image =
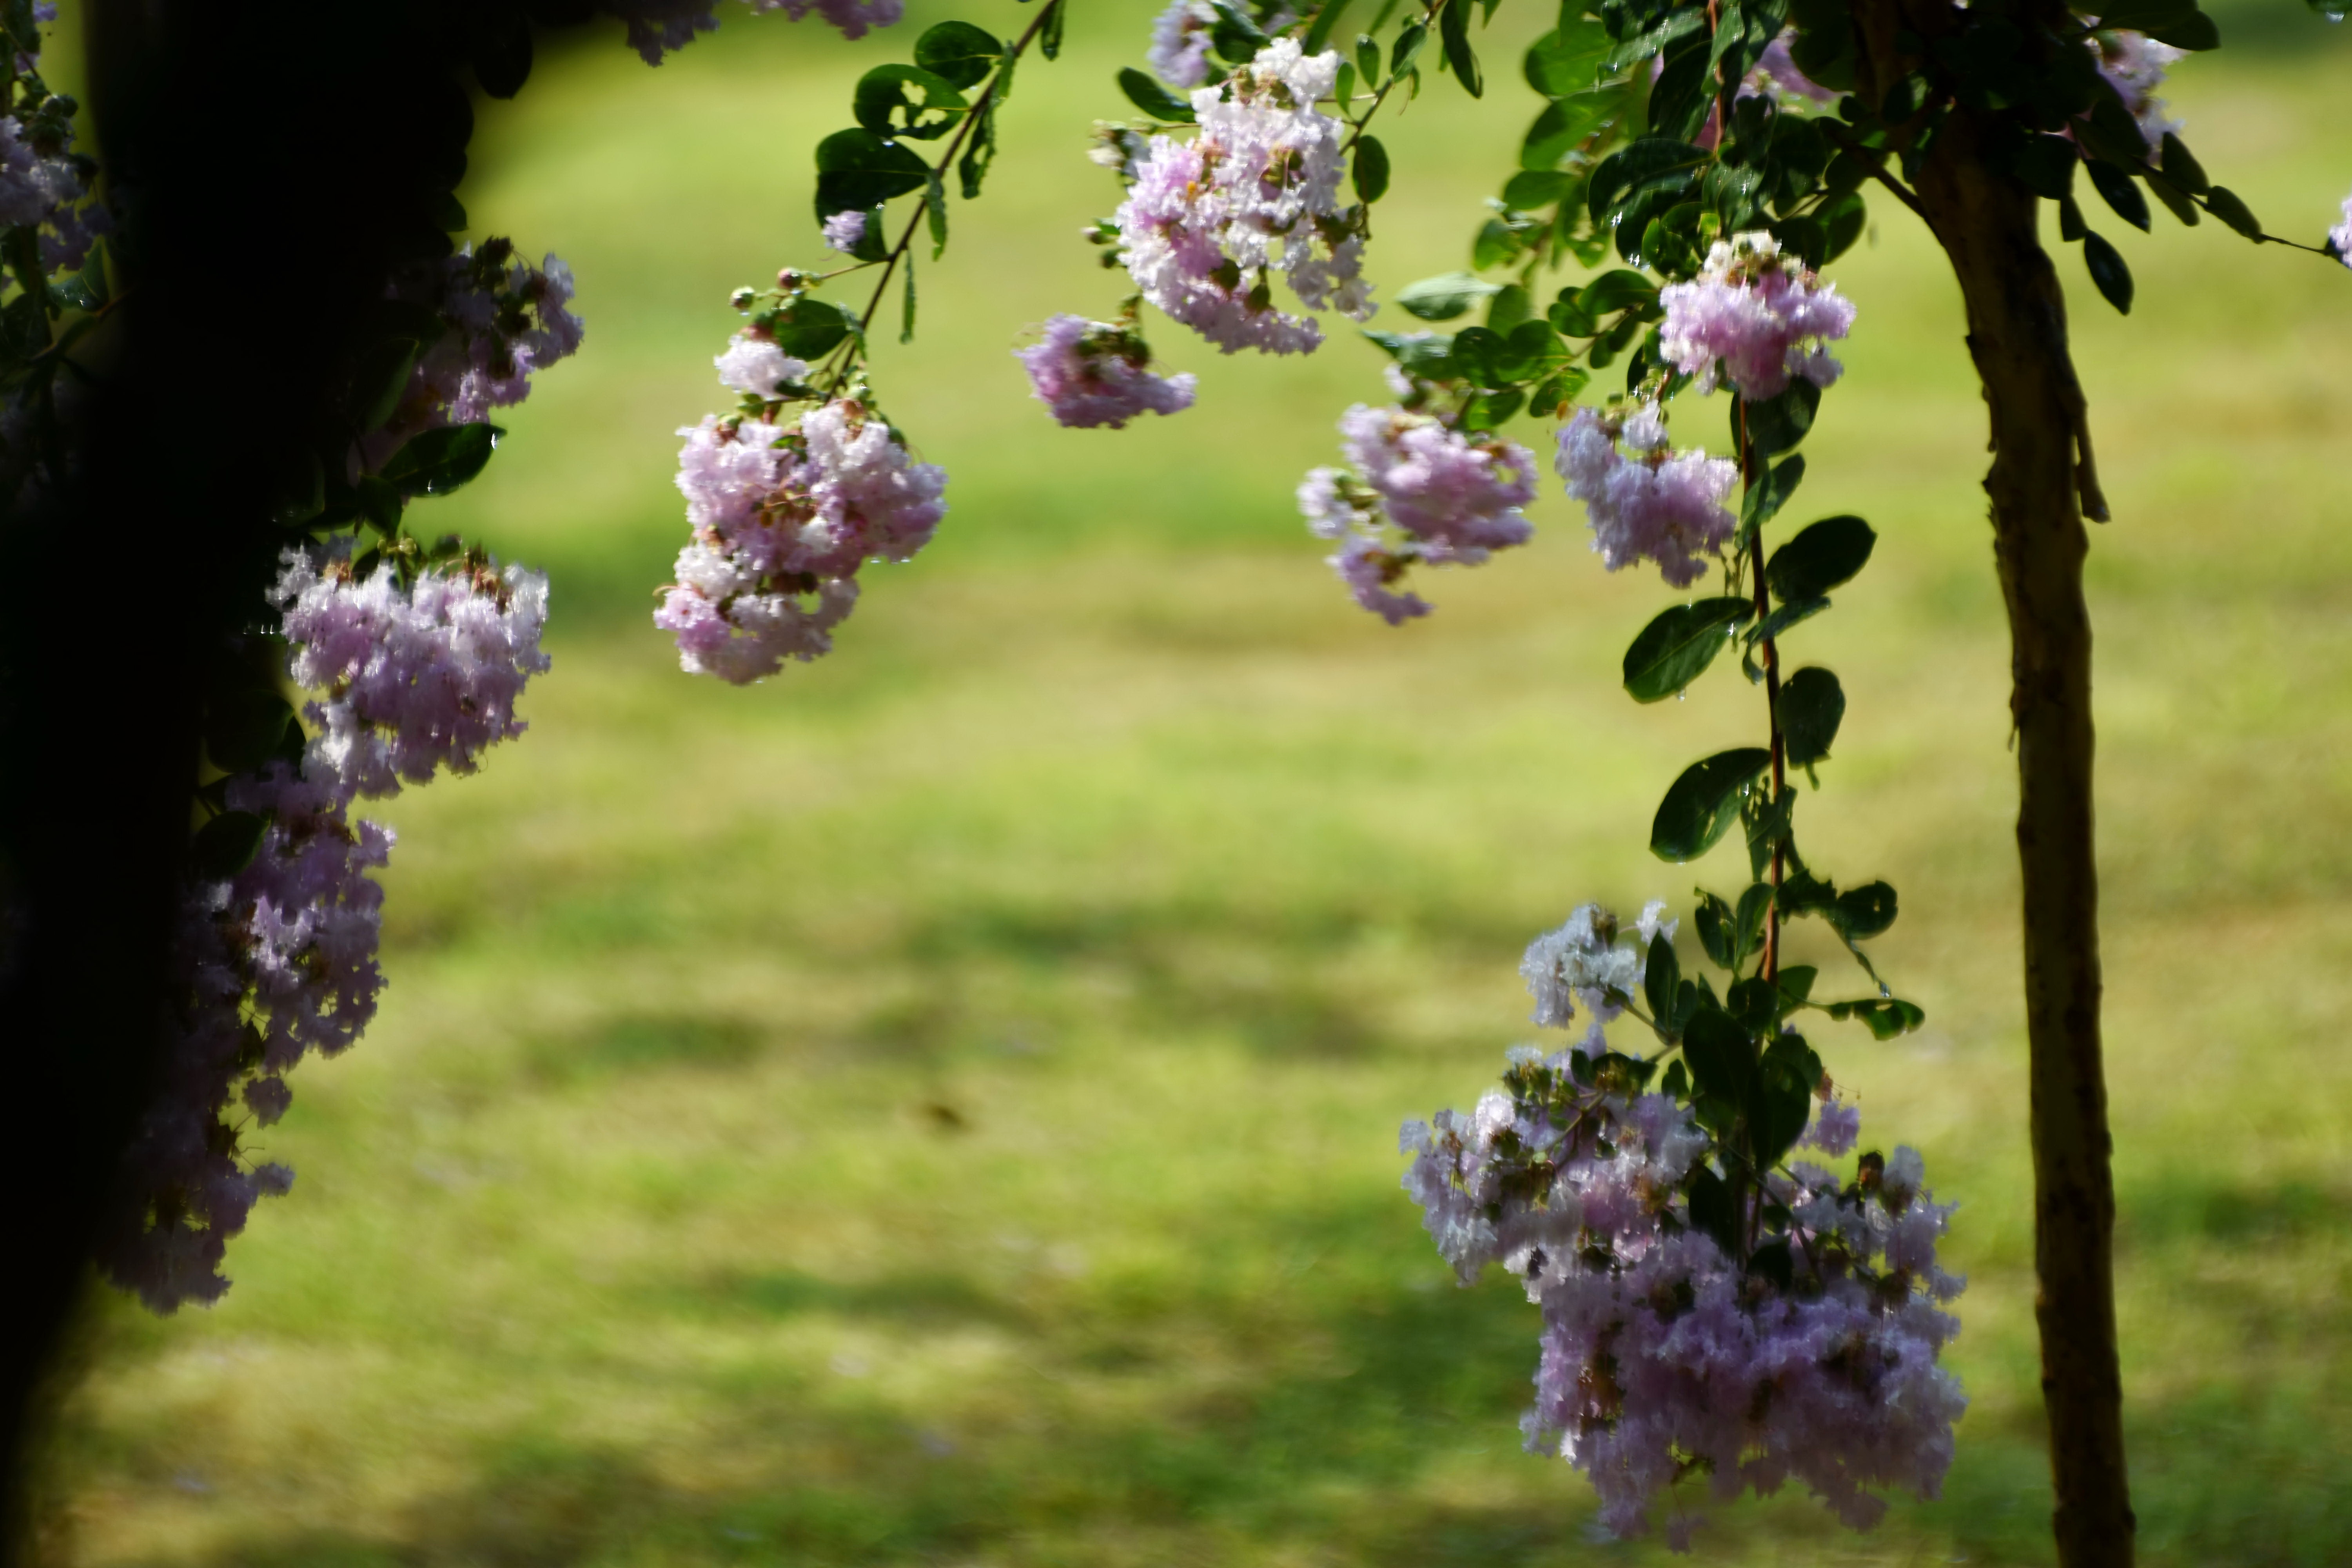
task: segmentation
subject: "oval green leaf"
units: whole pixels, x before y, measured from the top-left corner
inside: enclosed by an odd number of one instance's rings
[[[1765,749],[1749,747],[1726,751],[1690,765],[1671,785],[1654,816],[1651,838],[1652,853],[1668,861],[1685,861],[1698,858],[1718,842],[1738,816],[1743,795],[1769,763],[1771,754]]]
[[[2134,296],[2134,283],[2129,270],[2121,255],[2104,237],[2086,229],[2082,241],[2085,264],[2095,285],[2110,304],[2122,314],[2128,314]]]
[[[1390,160],[1383,145],[1375,136],[1364,135],[1358,142],[1351,170],[1354,191],[1359,200],[1368,205],[1378,201],[1389,187],[1391,176]]]
[[[1142,71],[1130,67],[1120,69],[1118,79],[1121,90],[1137,108],[1160,121],[1185,123],[1195,122],[1196,117],[1189,103],[1176,97]]]
[[[1814,522],[1780,547],[1767,563],[1765,576],[1773,595],[1784,603],[1792,604],[1818,598],[1853,577],[1866,564],[1874,547],[1875,531],[1859,516],[1842,515]]]
[[[1640,703],[1657,702],[1684,690],[1702,673],[1730,641],[1728,632],[1754,613],[1750,601],[1738,596],[1723,596],[1671,607],[1658,616],[1634,638],[1622,658],[1623,687]]]
[[[913,54],[916,64],[960,88],[969,88],[986,77],[1004,50],[1002,42],[983,29],[961,21],[949,20],[932,26],[917,41]]]
[[[1824,668],[1809,667],[1795,671],[1781,686],[1776,710],[1784,741],[1786,763],[1792,767],[1809,767],[1827,757],[1841,725],[1846,700],[1837,676]]]

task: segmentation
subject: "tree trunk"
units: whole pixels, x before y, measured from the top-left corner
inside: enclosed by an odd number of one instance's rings
[[[2036,1228],[2037,1313],[2055,1501],[2054,1534],[2064,1568],[2123,1568],[2133,1562],[2135,1521],[2128,1500],[2112,1277],[2113,1193],[2102,1054],[2093,784],[2092,637],[2082,584],[2086,516],[2105,521],[2082,392],[2070,357],[2062,289],[2037,236],[2037,198],[1986,161],[1980,122],[1956,109],[1918,172],[1915,186],[1924,216],[1948,256],[1965,300],[1969,344],[1989,405],[1992,464],[1985,482],[2011,639],[2013,735],[2021,785],[2017,838],[2021,861]],[[1858,0],[1866,91],[1893,79],[1897,25],[1930,37],[1950,26],[1941,0],[1904,5]]]

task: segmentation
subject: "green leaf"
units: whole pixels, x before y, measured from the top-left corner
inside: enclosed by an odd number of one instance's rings
[[[1593,172],[1587,195],[1589,216],[1599,225],[1617,205],[1652,188],[1680,188],[1691,183],[1691,172],[1711,160],[1709,152],[1677,139],[1653,136],[1638,139],[1602,161]]]
[[[1523,141],[1519,159],[1521,169],[1547,171],[1555,169],[1562,159],[1611,122],[1622,109],[1625,100],[1622,89],[1608,89],[1573,95],[1549,104],[1531,125]]]
[[[1793,450],[1804,439],[1816,417],[1822,392],[1811,381],[1793,377],[1785,392],[1769,400],[1742,403],[1747,437],[1760,459]]]
[[[1380,81],[1381,55],[1376,40],[1369,35],[1359,35],[1355,47],[1355,63],[1361,79],[1368,87]]]
[[[1827,756],[1842,722],[1846,700],[1840,683],[1833,672],[1817,666],[1799,669],[1781,684],[1776,712],[1783,734],[1786,763],[1792,767],[1810,767]]]
[[[2145,231],[2151,229],[2151,216],[2145,195],[2128,174],[2100,160],[2093,160],[2085,165],[2086,173],[2093,185],[2114,211],[2126,222]]]
[[[1654,1017],[1662,1027],[1670,1027],[1681,979],[1679,963],[1671,941],[1664,931],[1661,931],[1653,937],[1646,954],[1643,983],[1644,994]]]
[[[1196,117],[1189,103],[1174,96],[1144,72],[1130,67],[1122,68],[1118,75],[1118,85],[1129,100],[1145,113],[1163,121],[1189,123],[1195,122]]]
[[[1323,52],[1333,31],[1350,4],[1350,0],[1324,0],[1301,43],[1302,53],[1310,56]]]
[[[2082,241],[2085,264],[2095,285],[2105,298],[2122,314],[2129,314],[2135,287],[2129,270],[2121,255],[2104,237],[2086,229]]]
[[[1751,648],[1759,643],[1776,639],[1791,627],[1820,614],[1831,606],[1831,601],[1824,595],[1782,603],[1743,635],[1743,642]],[[1761,679],[1759,673],[1750,670],[1750,681]]]
[[[1735,969],[1738,956],[1736,948],[1732,908],[1717,895],[1698,889],[1696,892],[1697,902],[1695,911],[1695,922],[1704,949],[1710,960],[1719,967],[1727,970]]]
[[[1866,940],[1880,934],[1892,926],[1897,915],[1897,895],[1893,887],[1881,879],[1841,893],[1823,916],[1849,942]]]
[[[930,166],[905,146],[887,142],[863,127],[834,132],[818,144],[815,207],[819,222],[841,211],[870,209],[895,196],[922,188],[930,176]]]
[[[1612,71],[1659,54],[1668,45],[1697,32],[1707,25],[1706,8],[1699,5],[1685,5],[1674,10],[1646,30],[1615,46],[1602,58],[1600,69]]]
[[[2259,221],[2240,197],[2227,187],[2213,184],[2206,194],[2205,208],[2226,225],[2243,237],[2261,242],[2263,235]]]
[[[1690,765],[1671,785],[1654,816],[1651,837],[1651,851],[1664,860],[1685,861],[1698,858],[1717,842],[1738,817],[1743,796],[1771,760],[1768,750],[1750,747],[1726,751]]]
[[[1659,294],[1656,285],[1638,272],[1619,268],[1592,280],[1578,290],[1578,304],[1595,319],[1624,309],[1647,312],[1655,307]]]
[[[1640,703],[1656,702],[1682,691],[1702,674],[1729,642],[1728,631],[1746,621],[1754,613],[1751,602],[1740,596],[1722,596],[1671,607],[1654,618],[1628,647],[1622,661],[1623,688]]]
[[[362,517],[380,533],[388,538],[397,531],[404,502],[399,488],[378,474],[362,474],[354,484],[354,496]]]
[[[2079,146],[2070,139],[2056,135],[2027,134],[2011,153],[2011,169],[2017,179],[2036,195],[2053,201],[2063,199],[2070,194],[2074,169],[2081,161]]]
[[[415,337],[395,336],[376,342],[362,355],[352,378],[352,416],[362,433],[377,430],[392,418],[409,386],[423,345]]]
[[[1824,253],[1826,261],[1834,261],[1853,247],[1864,232],[1867,217],[1866,202],[1858,191],[1847,193],[1824,205],[1813,215],[1823,223],[1827,237]]]
[[[846,309],[832,302],[805,296],[788,304],[775,318],[772,330],[777,345],[788,355],[814,362],[831,350],[856,328],[856,317]]]
[[[2147,170],[2143,176],[2148,192],[2156,195],[2184,226],[2196,226],[2200,220],[2199,210],[2190,195],[2158,171]]]
[[[993,161],[996,153],[995,113],[1005,96],[1014,62],[1008,60],[997,81],[995,94],[980,112],[976,124],[957,163],[961,193],[967,201],[980,195],[983,180]]]
[[[1049,8],[1038,37],[1039,52],[1048,62],[1058,59],[1062,46],[1067,14],[1067,0],[1048,0]],[[1255,39],[1255,46],[1262,48],[1267,41],[1262,34]],[[1221,13],[1225,11],[1225,7],[1218,6]]]
[[[931,141],[948,133],[959,121],[969,106],[952,81],[919,67],[888,63],[867,71],[854,89],[853,111],[861,127],[882,138],[908,137]],[[909,88],[921,93],[919,104],[908,96]]]
[[[1917,1028],[1924,1023],[1924,1010],[1914,1004],[1895,998],[1872,998],[1830,1005],[1827,1010],[1833,1018],[1853,1018],[1864,1022],[1874,1038],[1883,1041]]]
[[[1775,597],[1791,604],[1819,597],[1853,578],[1866,564],[1874,547],[1875,534],[1868,523],[1858,516],[1840,515],[1812,523],[1780,547],[1769,560],[1764,575]]]
[[[1794,456],[1766,470],[1756,483],[1749,486],[1743,499],[1741,512],[1741,528],[1753,531],[1765,525],[1778,513],[1801,483],[1805,472],[1806,459],[1801,456]]]
[[[383,465],[379,475],[406,497],[445,495],[476,479],[487,464],[504,429],[487,423],[475,423],[424,431],[412,437]]]
[[[1661,1092],[1678,1100],[1686,1099],[1691,1089],[1685,1064],[1678,1058],[1669,1064],[1661,1083]]]
[[[1468,37],[1469,7],[1465,0],[1454,0],[1440,12],[1440,32],[1445,63],[1473,99],[1483,96],[1483,80],[1479,63]]]
[[[933,253],[935,261],[941,258],[947,246],[949,235],[949,221],[943,184],[940,171],[935,169],[931,172],[925,193],[924,200],[929,235],[933,242]]]
[[[905,266],[902,309],[902,325],[898,342],[903,344],[911,342],[915,333],[917,308],[916,263],[911,250],[904,258]]]
[[[2205,195],[2211,188],[2210,180],[2200,165],[2177,134],[2168,132],[2161,138],[2159,167],[2164,176],[2191,195]]]
[[[208,880],[221,880],[234,877],[253,861],[268,824],[265,817],[249,812],[233,811],[215,816],[195,833],[188,850],[188,868],[194,877]]]
[[[1414,22],[1402,29],[1392,43],[1390,58],[1389,77],[1391,81],[1402,76],[1417,58],[1426,41],[1427,29],[1423,23]]]
[[[1760,952],[1767,921],[1775,904],[1775,890],[1769,883],[1756,882],[1744,891],[1736,909],[1733,930],[1736,951],[1743,962],[1748,955]]]
[[[1528,49],[1523,63],[1523,74],[1529,86],[1538,93],[1550,99],[1562,99],[1591,89],[1599,79],[1601,63],[1615,47],[1600,22],[1580,16],[1571,21],[1563,17],[1565,26],[1543,36]]]
[[[1464,329],[1454,335],[1452,355],[1456,374],[1481,386],[1496,386],[1504,381],[1498,368],[1507,353],[1507,345],[1500,336],[1487,329],[1475,326]]]
[[[278,753],[295,716],[292,707],[277,691],[246,688],[220,693],[206,703],[204,739],[205,754],[215,765],[228,774],[253,772]]]
[[[1692,1227],[1712,1237],[1727,1258],[1740,1256],[1740,1215],[1730,1187],[1712,1168],[1701,1163],[1691,1175],[1688,1210]]]
[[[2079,242],[2087,231],[2079,205],[2071,195],[2059,200],[2059,231],[2062,241],[2071,243]]]
[[[1390,160],[1383,144],[1374,136],[1365,135],[1358,140],[1351,170],[1354,191],[1359,200],[1367,205],[1377,202],[1389,189],[1391,174]]]
[[[1444,334],[1416,333],[1403,334],[1367,331],[1362,336],[1387,351],[1403,370],[1429,380],[1445,380],[1454,374],[1453,354],[1454,338]]]
[[[1690,1070],[1697,1095],[1723,1100],[1736,1105],[1745,1100],[1755,1072],[1754,1046],[1748,1032],[1727,1012],[1705,1008],[1693,1016],[1685,1027],[1681,1054]]]
[[[1534,213],[1559,202],[1577,188],[1577,176],[1570,173],[1549,170],[1521,170],[1507,180],[1502,192],[1502,199],[1506,205],[1520,213]]]
[[[972,87],[987,76],[1005,49],[1002,42],[983,29],[962,21],[950,20],[936,24],[922,34],[914,47],[915,64],[960,88]]]
[[[1486,328],[1506,337],[1513,381],[1530,379],[1541,367],[1566,357],[1548,322],[1530,322],[1530,302],[1526,288],[1516,283],[1505,286],[1488,300]]]
[[[1397,293],[1395,303],[1407,313],[1422,320],[1435,321],[1452,320],[1467,312],[1475,301],[1498,292],[1501,286],[1480,279],[1470,273],[1458,271],[1410,283]]]
[[[1792,965],[1780,968],[1777,980],[1784,1013],[1807,1001],[1818,973],[1817,968],[1810,965]]]

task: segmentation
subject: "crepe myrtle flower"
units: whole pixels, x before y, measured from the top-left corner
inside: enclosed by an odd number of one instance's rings
[[[1665,316],[1660,328],[1659,353],[1676,371],[1691,375],[1702,394],[1727,381],[1745,400],[1759,401],[1779,395],[1795,374],[1824,389],[1834,383],[1843,367],[1822,345],[1848,334],[1855,307],[1792,257],[1784,256],[1773,236],[1758,230],[1715,243],[1697,279],[1664,288],[1658,296]]]
[[[1595,551],[1612,573],[1643,559],[1655,561],[1668,584],[1684,588],[1697,581],[1735,532],[1736,521],[1727,502],[1739,478],[1735,463],[1706,457],[1703,451],[1669,452],[1662,409],[1644,404],[1600,410],[1581,406],[1559,432],[1555,467],[1571,498],[1586,505]]]
[[[1430,604],[1398,585],[1412,565],[1481,564],[1493,551],[1524,544],[1534,531],[1521,510],[1536,494],[1535,459],[1523,447],[1489,434],[1464,434],[1432,415],[1357,404],[1339,422],[1347,467],[1315,468],[1301,482],[1297,498],[1311,532],[1339,547],[1328,562],[1360,604],[1393,626],[1430,613]]]
[[[1197,378],[1190,372],[1164,377],[1150,371],[1150,352],[1130,316],[1117,322],[1103,322],[1064,312],[1045,322],[1042,342],[1013,352],[1027,371],[1034,395],[1063,426],[1122,428],[1127,421],[1145,414],[1171,415],[1192,405]]]

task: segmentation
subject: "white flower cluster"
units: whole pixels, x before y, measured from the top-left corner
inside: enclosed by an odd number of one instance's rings
[[[250,1164],[239,1147],[238,1101],[258,1126],[275,1123],[291,1103],[284,1076],[310,1050],[331,1056],[351,1046],[373,1016],[383,979],[377,961],[382,889],[367,875],[386,863],[394,835],[351,814],[358,798],[389,796],[444,768],[471,773],[483,748],[523,731],[512,710],[528,679],[549,665],[538,645],[547,594],[543,575],[478,558],[401,577],[390,563],[357,576],[345,542],[288,554],[272,600],[281,607],[294,681],[319,693],[304,711],[319,728],[298,769],[280,760],[225,783],[224,809],[261,819],[259,842],[249,862],[228,879],[195,882],[185,896],[174,951],[175,1003],[161,1084],[123,1163],[123,1188],[131,1204],[100,1250],[103,1271],[159,1312],[215,1300],[227,1289],[222,1257],[257,1198],[288,1191],[294,1173],[280,1163]]]
[[[1622,1010],[1624,1001],[1640,994],[1649,945],[1661,933],[1671,942],[1680,922],[1664,918],[1665,904],[1654,900],[1646,905],[1634,931],[1637,945],[1619,945],[1620,933],[1614,915],[1596,903],[1579,905],[1559,928],[1538,937],[1526,950],[1519,971],[1536,1005],[1531,1021],[1540,1027],[1566,1027],[1573,1020],[1580,1000],[1597,1023],[1612,1022]]]
[[[1344,125],[1314,107],[1332,91],[1340,59],[1334,51],[1306,58],[1295,39],[1280,38],[1223,83],[1191,94],[1201,131],[1190,143],[1155,135],[1133,167],[1134,184],[1116,216],[1121,257],[1143,298],[1230,353],[1247,347],[1273,353],[1307,353],[1319,345],[1322,332],[1312,318],[1278,311],[1271,303],[1271,277],[1279,273],[1309,309],[1332,309],[1360,321],[1373,312],[1370,286],[1361,277],[1361,215],[1343,211],[1339,199]]]

